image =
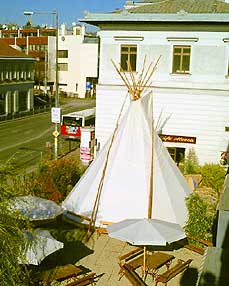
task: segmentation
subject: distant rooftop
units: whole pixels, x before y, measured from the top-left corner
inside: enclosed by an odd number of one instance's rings
[[[85,17],[79,21],[94,25],[99,25],[103,23],[117,23],[150,22],[195,22],[210,23],[208,22],[217,23],[229,23],[229,0],[143,0],[139,1],[127,1],[121,8],[109,13],[95,13],[85,12]]]
[[[32,58],[28,56],[24,53],[17,50],[11,47],[4,42],[2,41],[0,41],[0,57],[9,58],[21,58],[26,59],[24,58],[31,59],[32,59]]]
[[[140,1],[126,1],[125,8],[131,13],[176,13],[182,10],[188,13],[229,13],[229,1],[219,0],[144,0]],[[130,9],[127,8],[130,7]]]

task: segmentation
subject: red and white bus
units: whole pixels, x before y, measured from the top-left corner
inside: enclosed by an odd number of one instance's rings
[[[61,128],[61,136],[62,136],[67,139],[76,139],[80,138],[81,134],[81,127],[88,126],[94,126],[95,122],[95,114],[96,108],[90,108],[92,109],[87,109],[70,113],[62,115]]]

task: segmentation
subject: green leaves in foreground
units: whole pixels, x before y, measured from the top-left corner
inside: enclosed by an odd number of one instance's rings
[[[187,200],[188,213],[189,213],[188,221],[186,225],[186,232],[190,234],[194,237],[210,241],[212,241],[213,231],[213,227],[216,215],[215,206],[211,205],[210,204],[209,202],[205,202],[203,198],[202,198],[197,194],[193,193]]]
[[[8,205],[9,199],[13,195],[11,187],[11,182],[10,178],[11,174],[11,166],[1,166],[0,169],[0,234],[0,281],[2,286],[24,286],[29,285],[26,283],[27,275],[24,267],[18,263],[18,259],[21,255],[21,250],[24,244],[24,238],[23,234],[21,230],[21,221],[17,217],[17,213],[11,211]]]
[[[2,286],[26,285],[25,279],[26,275],[22,265],[18,264],[18,259],[21,254],[21,250],[24,244],[24,237],[20,228],[19,221],[16,219],[15,214],[10,212],[6,202],[2,201],[0,205],[0,267],[1,271],[0,272],[0,280]]]

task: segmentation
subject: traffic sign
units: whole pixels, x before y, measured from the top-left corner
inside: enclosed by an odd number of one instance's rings
[[[53,133],[54,138],[55,137],[58,137],[59,133],[59,132],[55,130]]]
[[[51,112],[51,119],[52,123],[60,123],[61,121],[61,108],[56,107],[52,107]]]

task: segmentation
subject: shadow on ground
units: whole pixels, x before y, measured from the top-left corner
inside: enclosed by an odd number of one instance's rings
[[[183,274],[180,281],[180,286],[192,286],[196,285],[198,274],[198,270],[195,268],[189,267]],[[211,285],[210,283],[209,286]]]
[[[93,251],[84,244],[84,240],[86,236],[86,230],[70,224],[66,223],[62,221],[57,222],[59,223],[48,225],[42,227],[49,230],[52,236],[56,239],[64,243],[64,248],[59,250],[45,258],[38,267],[39,271],[46,270],[52,268],[56,266],[60,266],[68,264],[75,264],[81,259],[93,253]]]

